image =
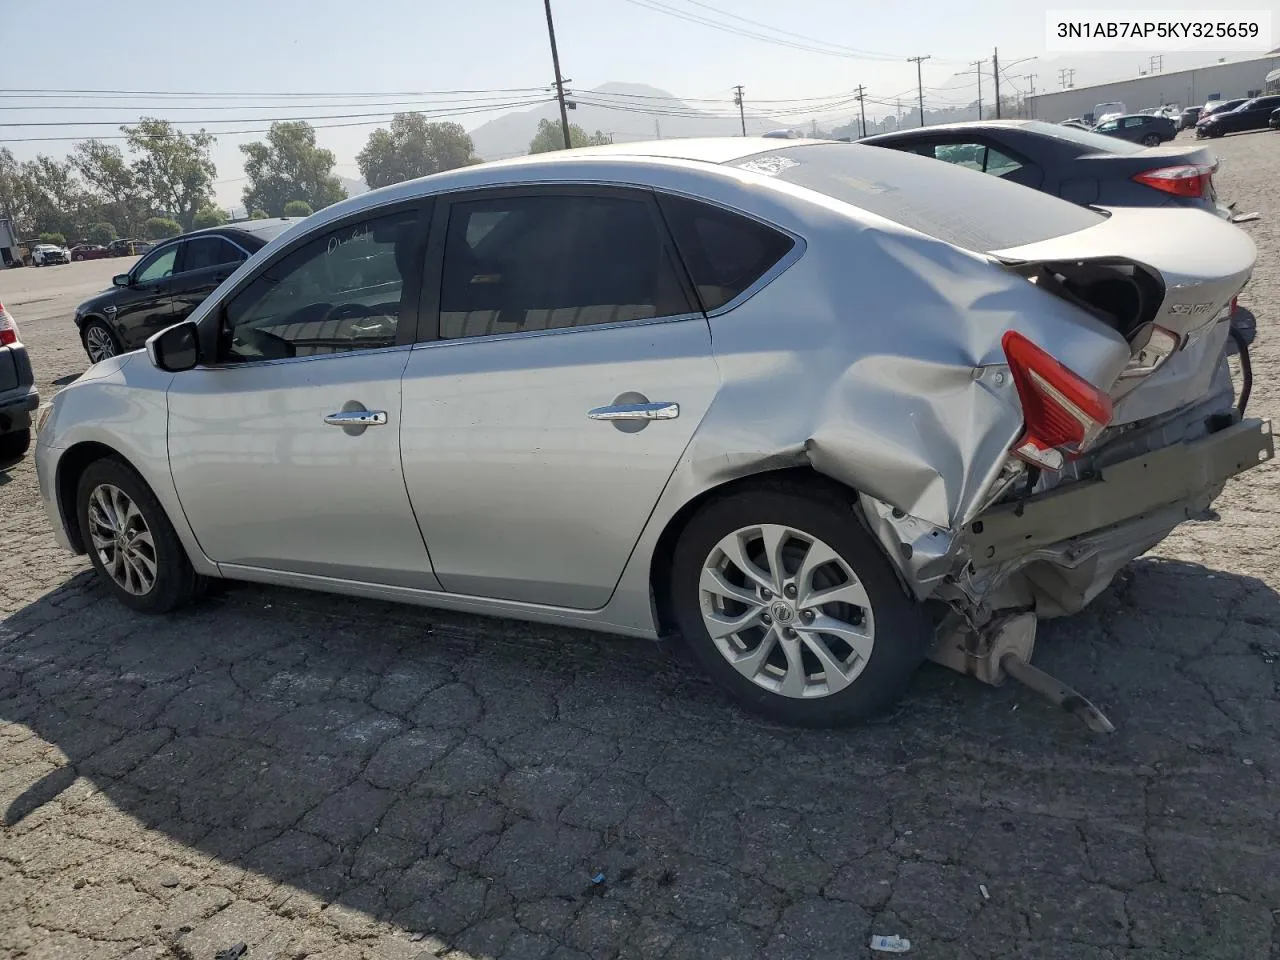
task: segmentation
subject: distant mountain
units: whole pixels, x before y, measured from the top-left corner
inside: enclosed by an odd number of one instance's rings
[[[370,188],[364,181],[360,179],[338,176],[341,185],[346,189],[348,196],[353,197],[368,192]]]
[[[576,107],[568,112],[570,123],[580,126],[590,135],[598,131],[614,136],[615,142],[688,137],[736,135],[742,133],[739,119],[725,116],[734,109],[731,96],[726,96],[723,107],[707,104],[691,105],[658,88],[641,84],[607,83],[591,90],[576,92]],[[525,154],[541,120],[559,121],[558,104],[551,102],[526,111],[504,114],[470,131],[478,155],[486,161]],[[778,121],[749,115],[747,119],[748,133],[759,134],[786,126]]]

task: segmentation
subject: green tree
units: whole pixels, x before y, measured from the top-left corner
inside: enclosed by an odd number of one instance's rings
[[[220,226],[229,219],[227,212],[215,206],[210,205],[202,208],[194,215],[192,225],[193,229],[201,229]]]
[[[76,144],[69,157],[70,164],[85,185],[88,201],[85,213],[87,219],[122,224],[128,234],[135,234],[148,213],[147,204],[139,188],[136,175],[120,148],[95,139],[90,139]]]
[[[430,123],[421,113],[401,113],[394,116],[389,127],[375,130],[356,159],[363,178],[370,188],[376,188],[476,163],[473,141],[460,124],[450,122]]]
[[[181,224],[171,218],[161,217],[151,217],[146,220],[144,226],[144,232],[147,239],[160,240],[179,235],[184,231]]]
[[[99,245],[105,245],[109,243],[117,237],[117,233],[115,228],[111,223],[103,222],[98,222],[90,225],[86,231],[86,239],[91,243]]]
[[[121,127],[126,136],[129,148],[137,156],[131,167],[138,189],[151,208],[165,213],[180,223],[182,229],[190,229],[197,211],[211,204],[216,169],[209,152],[216,138],[203,131],[189,134],[178,131],[167,121],[145,117],[135,127]]]
[[[21,232],[52,232],[77,235],[81,211],[85,202],[85,196],[69,163],[41,155],[19,166],[16,185],[18,216]]]
[[[264,210],[258,209],[254,209],[250,215],[250,220],[257,220],[268,219],[268,215]]]
[[[291,200],[285,203],[283,210],[283,216],[288,217],[307,217],[313,214],[312,208],[306,201],[300,200]]]
[[[535,154],[563,149],[564,145],[561,122],[544,119],[539,121],[537,131],[530,143],[529,154]],[[571,144],[574,148],[607,144],[611,142],[611,137],[598,130],[589,136],[579,125],[570,123],[569,127]]]
[[[317,146],[314,128],[306,121],[285,121],[272,124],[265,142],[250,143],[239,147],[246,157],[244,168],[249,182],[242,195],[246,210],[262,209],[272,216],[282,216],[286,202],[293,200],[303,200],[315,211],[347,197],[346,191],[332,171],[335,160],[333,152]]]
[[[51,244],[61,247],[66,246],[66,237],[60,232],[44,232],[39,235],[40,243]]]
[[[21,166],[8,148],[0,147],[0,216],[12,218],[19,232],[26,233],[24,198],[21,191]]]

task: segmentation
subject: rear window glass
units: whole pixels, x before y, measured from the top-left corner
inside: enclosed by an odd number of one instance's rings
[[[713,310],[736,298],[754,283],[790,251],[794,244],[792,238],[758,222],[717,207],[681,197],[661,195],[659,201],[678,248],[692,278],[704,310]]]
[[[734,160],[732,165],[808,188],[954,245],[982,253],[1046,240],[1092,227],[1106,219],[1101,213],[992,176],[898,150],[856,144],[828,143],[784,148]]]

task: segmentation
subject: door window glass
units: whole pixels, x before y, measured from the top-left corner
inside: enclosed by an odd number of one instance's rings
[[[408,211],[343,226],[324,233],[276,260],[227,304],[224,331],[223,360],[243,361],[314,355],[393,346],[404,309],[420,275],[424,236],[416,212]]]
[[[648,203],[620,197],[548,195],[498,198],[454,203],[449,213],[440,296],[440,337],[445,339],[574,327],[678,315],[695,311],[684,292]]]
[[[997,176],[1004,176],[1020,168],[1023,164],[995,149],[979,143],[958,143],[956,144],[939,144],[934,149],[934,158]]]
[[[660,204],[681,255],[706,310],[713,310],[736,298],[779,261],[794,245],[792,238],[762,223],[709,204],[675,196],[661,196]]]
[[[173,275],[179,244],[173,244],[156,252],[140,263],[135,277],[137,282],[152,282]]]
[[[222,237],[215,236],[195,238],[187,242],[184,263],[184,272],[197,270],[240,262],[247,258],[243,252]]]
[[[1140,127],[1148,123],[1148,119],[1145,117],[1128,117],[1123,119],[1122,125],[1126,128]]]

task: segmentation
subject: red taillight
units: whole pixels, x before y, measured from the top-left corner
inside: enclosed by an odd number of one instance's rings
[[[1213,174],[1217,164],[1188,164],[1148,170],[1133,177],[1135,181],[1173,195],[1188,198],[1200,198],[1210,194]]]
[[[1025,428],[1013,447],[1014,454],[1034,465],[1050,469],[1060,469],[1067,458],[1081,453],[1093,443],[1111,421],[1113,414],[1111,398],[1088,383],[1026,337],[1014,331],[1007,331],[1002,338],[1002,344],[1021,403]]]
[[[17,342],[18,338],[18,333],[16,324],[5,310],[2,304],[0,304],[0,346],[6,346]]]

